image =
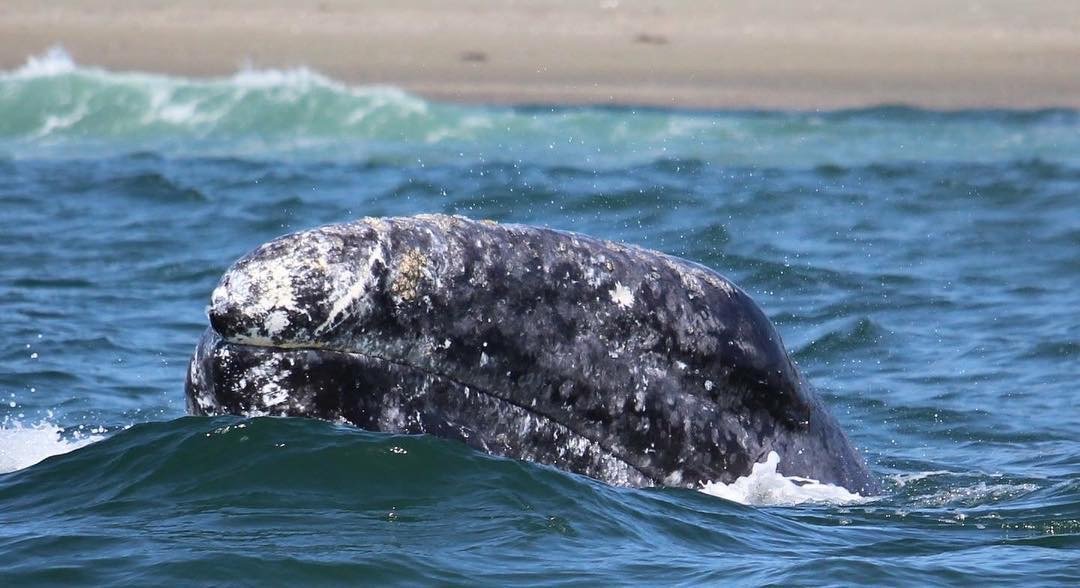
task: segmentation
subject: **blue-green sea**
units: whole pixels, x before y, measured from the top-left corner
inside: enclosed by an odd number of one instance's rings
[[[897,106],[826,112],[692,111],[599,107],[494,107],[441,104],[391,88],[346,85],[307,70],[247,71],[215,80],[83,68],[57,50],[0,75],[0,585],[642,585],[992,584],[1078,585],[1080,569],[1080,113],[1070,110],[936,112]],[[691,490],[617,488],[551,468],[489,456],[438,438],[384,435],[324,422],[295,419],[185,416],[183,384],[187,361],[205,324],[209,294],[233,259],[279,234],[366,216],[404,215],[438,212],[566,229],[653,248],[705,264],[742,285],[775,322],[793,356],[883,482],[883,494],[854,501],[792,501],[764,482],[735,502]]]

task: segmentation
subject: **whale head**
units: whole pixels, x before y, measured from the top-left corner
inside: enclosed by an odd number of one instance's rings
[[[378,431],[431,434],[461,441],[489,453],[544,463],[622,485],[699,486],[708,482],[731,482],[776,451],[784,474],[815,479],[865,493],[877,488],[864,462],[792,363],[774,327],[746,294],[712,270],[658,253],[547,229],[480,222],[438,215],[396,219],[369,219],[292,234],[267,243],[235,262],[212,292],[209,325],[192,358],[186,389],[191,413],[302,416],[334,420]]]

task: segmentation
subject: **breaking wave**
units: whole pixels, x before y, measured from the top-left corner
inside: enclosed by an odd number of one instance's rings
[[[1071,110],[966,112],[960,115],[899,107],[885,107],[827,112],[704,112],[602,107],[473,107],[432,102],[394,87],[350,85],[308,69],[244,69],[229,77],[187,78],[159,74],[111,71],[80,65],[58,46],[0,77],[0,154],[26,157],[28,149],[50,156],[79,156],[89,147],[118,151],[146,149],[183,154],[211,152],[243,156],[288,153],[319,158],[348,159],[388,158],[405,161],[490,160],[565,161],[568,153],[595,167],[661,160],[687,159],[736,165],[791,165],[812,166],[892,160],[920,162],[1025,160],[1080,161],[1080,115]]]

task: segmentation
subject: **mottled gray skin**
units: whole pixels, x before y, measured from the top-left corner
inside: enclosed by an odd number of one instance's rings
[[[550,464],[619,485],[697,487],[706,482],[732,482],[776,450],[782,474],[816,479],[866,494],[877,488],[864,462],[792,364],[776,331],[755,303],[737,286],[705,267],[652,251],[548,229],[429,215],[408,218],[370,219],[293,234],[269,242],[233,264],[213,294],[209,329],[192,357],[187,388],[189,410],[195,414],[262,414],[307,416],[344,421],[372,430],[431,434],[454,439],[495,454]]]

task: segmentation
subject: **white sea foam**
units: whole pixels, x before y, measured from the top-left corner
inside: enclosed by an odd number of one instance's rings
[[[86,115],[88,111],[86,103],[78,103],[71,112],[62,114],[48,115],[45,120],[41,129],[34,133],[34,137],[44,137],[56,131],[69,128],[80,122]]]
[[[79,103],[61,105],[63,111],[46,111],[41,114],[42,126],[29,136],[38,139],[60,133],[85,119],[97,120],[97,128],[112,128],[132,132],[162,123],[181,131],[213,132],[221,123],[235,131],[239,119],[241,131],[253,108],[262,108],[269,104],[293,109],[284,116],[286,129],[303,136],[311,122],[313,107],[308,101],[332,95],[333,106],[319,106],[316,118],[323,117],[329,120],[314,126],[321,129],[346,127],[367,119],[369,115],[383,113],[390,125],[403,118],[428,113],[428,102],[398,88],[376,85],[351,86],[305,67],[286,69],[258,69],[247,67],[227,77],[189,78],[146,72],[114,71],[78,64],[62,47],[56,46],[42,54],[29,57],[24,65],[14,70],[0,71],[0,82],[18,82],[77,73],[80,83],[72,95]],[[100,99],[112,92],[124,93],[124,100]],[[11,89],[0,86],[0,96]],[[339,119],[342,124],[330,124]],[[256,96],[254,105],[249,102]]]
[[[11,75],[21,78],[48,77],[72,72],[77,68],[73,59],[62,46],[53,46],[40,56],[31,56],[23,66],[15,70]]]
[[[29,467],[51,456],[63,454],[78,448],[103,439],[104,429],[94,429],[87,432],[76,431],[74,435],[66,433],[64,429],[52,423],[42,422],[31,425],[24,425],[20,422],[4,421],[0,426],[0,473],[5,473]]]
[[[246,66],[231,77],[230,81],[238,86],[253,88],[276,88],[289,87],[301,89],[313,87],[326,87],[342,91],[346,90],[345,85],[310,69],[306,67],[299,67],[287,69],[258,69]]]
[[[770,452],[765,461],[754,465],[750,474],[740,478],[729,484],[714,482],[707,483],[700,490],[705,493],[738,503],[757,506],[787,506],[810,503],[847,504],[866,502],[870,499],[840,487],[805,478],[785,476],[777,471],[780,457],[776,452]]]
[[[462,107],[431,102],[396,87],[348,84],[309,68],[261,69],[249,67],[227,76],[195,78],[154,73],[122,72],[79,64],[62,47],[55,47],[12,70],[0,70],[0,111],[21,112],[20,117],[0,133],[0,140],[13,136],[53,149],[68,140],[149,141],[159,149],[187,151],[193,143],[175,138],[195,137],[223,140],[209,144],[213,154],[253,155],[264,152],[342,156],[348,158],[389,156],[393,160],[424,145],[449,145],[453,151],[425,150],[422,161],[457,160],[465,152],[523,158],[541,164],[578,159],[597,169],[650,163],[660,159],[696,159],[728,166],[769,166],[810,167],[844,161],[850,167],[888,159],[907,161],[1010,161],[1018,159],[1075,162],[1079,153],[1076,117],[1062,113],[1038,114],[1051,124],[1033,124],[1025,115],[1018,118],[948,117],[917,112],[898,118],[854,111],[833,114],[785,113],[699,113],[595,109],[515,109]],[[981,139],[958,144],[947,138],[972,135]],[[197,154],[207,155],[207,145],[199,142]]]
[[[962,475],[955,472],[944,470],[936,470],[931,471],[897,474],[888,477],[896,483],[899,488],[902,488],[910,483],[919,481],[933,477],[943,476]]]

